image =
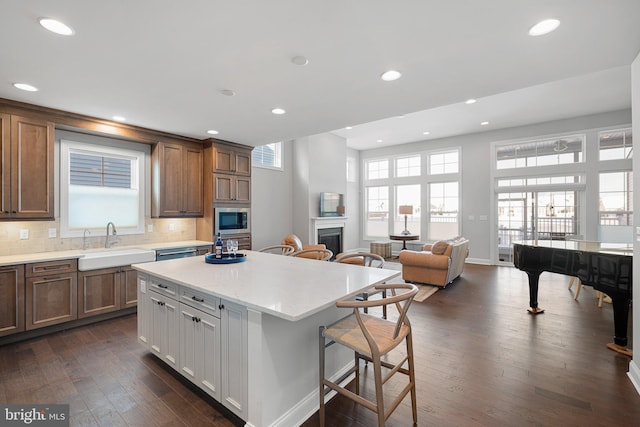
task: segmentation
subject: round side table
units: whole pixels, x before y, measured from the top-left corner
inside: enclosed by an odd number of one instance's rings
[[[419,235],[414,235],[410,234],[408,235],[396,234],[398,235],[393,234],[388,237],[392,240],[401,241],[402,241],[403,245],[402,250],[406,250],[406,242],[408,241],[419,240]]]

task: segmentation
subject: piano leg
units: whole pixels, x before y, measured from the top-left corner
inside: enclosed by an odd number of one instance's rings
[[[537,299],[538,293],[539,278],[541,273],[540,271],[526,271],[527,275],[528,275],[530,299],[529,304],[530,308],[528,310],[529,313],[534,315],[539,314],[544,312],[544,309],[539,308]]]
[[[608,348],[619,353],[629,356],[632,356],[632,351],[627,348],[628,317],[629,313],[629,299],[621,296],[612,296],[612,302],[614,314],[614,328],[615,332],[614,337],[614,342],[607,344]]]

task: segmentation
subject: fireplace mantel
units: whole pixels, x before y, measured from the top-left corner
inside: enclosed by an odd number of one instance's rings
[[[346,220],[349,218],[345,216],[338,216],[334,217],[314,217],[310,218],[309,242],[312,244],[318,244],[318,229],[335,228],[342,228],[343,230],[346,225]],[[344,229],[342,234],[344,235]]]

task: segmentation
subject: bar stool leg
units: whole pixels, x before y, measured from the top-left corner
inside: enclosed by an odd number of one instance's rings
[[[325,401],[324,390],[325,368],[325,339],[323,334],[325,327],[320,325],[319,330],[319,423],[320,427],[325,427]]]
[[[414,425],[417,425],[417,408],[416,385],[415,378],[414,361],[413,352],[412,337],[410,333],[406,339],[407,353],[408,357],[409,379],[412,385],[411,392],[411,398],[413,421]]]
[[[382,378],[381,361],[379,355],[373,357],[374,361],[374,374],[376,397],[377,408],[378,422],[378,427],[385,427],[385,413],[382,386],[383,388]]]

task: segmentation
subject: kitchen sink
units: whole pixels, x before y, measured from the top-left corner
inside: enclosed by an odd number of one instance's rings
[[[156,255],[154,250],[150,250],[131,248],[133,249],[126,249],[108,250],[93,252],[88,252],[78,259],[78,270],[82,271],[130,265],[130,264],[155,261]]]

